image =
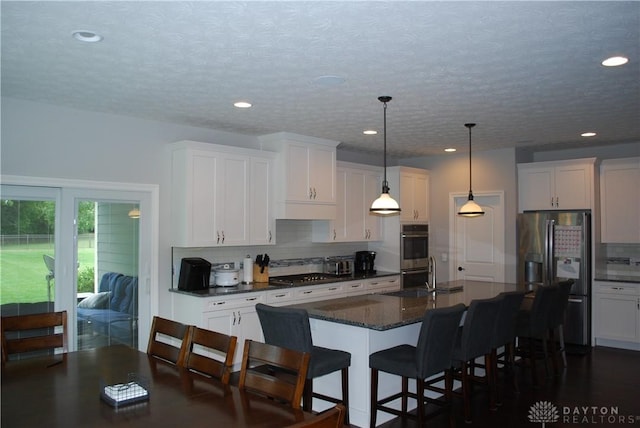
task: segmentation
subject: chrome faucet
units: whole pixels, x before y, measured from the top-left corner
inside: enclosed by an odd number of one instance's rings
[[[428,290],[432,291],[436,291],[436,264],[434,256],[429,256],[427,271],[427,279],[426,286]]]

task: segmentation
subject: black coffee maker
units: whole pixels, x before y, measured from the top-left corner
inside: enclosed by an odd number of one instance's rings
[[[358,251],[355,255],[355,272],[358,273],[372,274],[376,272],[374,266],[374,262],[376,254],[374,251]]]

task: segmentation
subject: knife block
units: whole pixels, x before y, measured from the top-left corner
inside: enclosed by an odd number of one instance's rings
[[[257,265],[253,265],[253,282],[256,283],[268,283],[269,281],[269,270],[268,266],[265,266],[263,271],[264,272],[260,273],[261,267]]]

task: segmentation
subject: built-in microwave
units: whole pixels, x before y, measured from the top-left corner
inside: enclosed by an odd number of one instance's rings
[[[428,224],[406,224],[401,227],[400,256],[400,266],[401,270],[414,269],[427,269],[429,265],[428,240]]]

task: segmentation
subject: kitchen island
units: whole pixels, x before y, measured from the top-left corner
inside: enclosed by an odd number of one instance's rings
[[[351,424],[361,427],[369,426],[370,415],[370,373],[368,362],[371,353],[402,344],[416,345],[424,312],[430,309],[451,306],[460,303],[467,305],[473,300],[493,297],[501,292],[518,290],[515,284],[472,281],[456,281],[438,285],[442,291],[433,293],[423,289],[417,290],[402,290],[385,294],[355,296],[293,305],[289,307],[306,309],[309,314],[314,345],[343,350],[351,353],[352,357],[349,372],[349,408]],[[314,390],[335,397],[340,397],[340,378],[339,371],[314,380]],[[379,384],[379,396],[384,397],[401,390],[400,378],[384,373],[380,373]],[[379,411],[377,419],[379,425],[394,416]],[[314,400],[314,410],[323,410],[332,404]],[[410,407],[415,405],[415,401],[410,402]]]

